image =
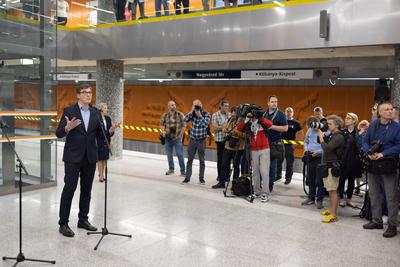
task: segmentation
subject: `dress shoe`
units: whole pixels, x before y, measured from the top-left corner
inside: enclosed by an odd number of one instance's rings
[[[74,237],[75,234],[74,233],[67,224],[63,225],[60,225],[59,230],[59,232],[63,235],[67,237]]]
[[[371,221],[368,223],[363,225],[363,228],[368,230],[377,229],[383,229],[383,225],[382,223],[378,223]]]
[[[205,183],[206,183],[204,179],[200,179],[199,182],[201,185],[205,185]]]
[[[284,183],[285,185],[289,185],[291,182],[291,180],[287,179],[286,179]]]
[[[387,230],[383,233],[383,237],[388,238],[389,238],[393,237],[397,235],[397,227],[394,225],[390,225],[389,223]]]
[[[77,227],[80,228],[87,229],[85,230],[92,231],[97,231],[97,228],[89,223],[88,221],[78,221]]]
[[[213,189],[225,188],[225,185],[222,183],[218,183],[212,186]]]
[[[190,181],[190,180],[186,178],[180,183],[184,184],[188,184]]]

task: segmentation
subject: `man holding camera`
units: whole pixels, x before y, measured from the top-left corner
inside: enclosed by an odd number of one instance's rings
[[[214,139],[216,144],[217,150],[217,178],[218,182],[221,176],[222,160],[224,151],[226,134],[223,131],[224,128],[227,122],[230,117],[229,106],[229,104],[227,100],[222,100],[219,106],[219,110],[212,115],[212,123],[214,130]]]
[[[278,98],[274,95],[270,95],[268,98],[268,108],[267,112],[265,112],[263,117],[271,121],[274,126],[273,130],[271,129],[268,130],[268,136],[271,152],[271,157],[269,173],[269,189],[272,193],[273,189],[274,181],[276,180],[277,170],[277,162],[279,158],[274,157],[273,155],[278,154],[281,159],[284,153],[283,143],[281,141],[281,133],[288,131],[288,123],[284,113],[278,109]],[[278,150],[276,154],[274,150]],[[282,149],[282,153],[279,152]]]
[[[185,177],[185,167],[183,153],[183,148],[182,139],[184,131],[185,126],[183,113],[177,111],[175,102],[171,100],[168,103],[168,109],[169,111],[163,114],[161,119],[160,126],[162,134],[165,139],[165,144],[168,161],[169,169],[165,174],[168,175],[174,174],[174,168],[173,151],[174,147],[178,158],[180,169],[181,176]]]
[[[388,211],[388,228],[383,234],[384,237],[389,238],[395,236],[397,232],[399,201],[399,197],[398,184],[399,180],[398,173],[398,159],[400,151],[400,128],[399,124],[393,121],[393,107],[391,103],[386,102],[381,104],[377,107],[378,115],[378,119],[371,123],[363,139],[362,146],[364,152],[367,153],[369,160],[368,173],[369,193],[371,201],[372,221],[362,226],[365,229],[383,229],[382,212],[382,198],[383,194],[381,186],[381,180],[383,180],[384,190],[386,196]]]
[[[181,183],[185,184],[189,183],[192,173],[192,166],[193,162],[196,152],[198,152],[199,162],[200,162],[199,179],[200,184],[205,184],[204,176],[205,168],[205,139],[206,139],[210,121],[210,113],[203,111],[203,106],[199,99],[194,100],[191,112],[187,114],[184,118],[184,122],[187,123],[191,121],[192,123],[190,131],[190,138],[188,146],[188,159],[186,169],[186,174],[185,178]]]

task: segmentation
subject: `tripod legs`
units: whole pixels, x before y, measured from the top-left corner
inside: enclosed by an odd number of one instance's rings
[[[56,263],[56,261],[50,260],[41,260],[37,259],[25,258],[24,254],[20,252],[17,257],[4,257],[1,259],[6,260],[16,260],[16,262],[13,266],[13,267],[17,266],[18,263],[25,261],[38,262],[54,264]]]
[[[100,232],[87,232],[87,235],[97,234],[101,234],[102,235],[100,239],[94,248],[94,250],[98,250],[97,249],[103,239],[106,235],[112,235],[125,237],[132,238],[132,235],[130,235],[115,233],[109,232],[107,228],[102,228],[102,231]]]

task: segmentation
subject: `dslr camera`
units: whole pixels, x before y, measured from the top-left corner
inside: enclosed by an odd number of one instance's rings
[[[369,155],[373,155],[371,154],[382,152],[383,150],[383,142],[379,140],[374,140],[373,142],[372,140],[371,146],[367,153]]]
[[[319,129],[323,132],[329,131],[328,130],[328,125],[326,120],[325,120],[321,122],[311,122],[309,125],[309,127],[315,129]]]

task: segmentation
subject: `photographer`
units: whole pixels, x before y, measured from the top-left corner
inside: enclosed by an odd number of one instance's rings
[[[318,141],[318,135],[319,129],[311,127],[312,123],[318,122],[318,118],[312,116],[307,119],[307,126],[309,127],[307,131],[304,143],[304,155],[303,160],[307,167],[307,178],[309,189],[309,195],[307,199],[300,204],[305,205],[311,205],[315,204],[315,197],[316,199],[316,205],[318,209],[323,209],[323,204],[324,190],[322,178],[317,172],[318,166],[321,162],[322,156],[323,151],[321,145]]]
[[[237,107],[231,107],[231,116],[225,125],[223,131],[226,136],[225,148],[224,148],[222,160],[221,175],[218,183],[212,186],[213,189],[221,188],[225,188],[225,184],[230,178],[230,169],[232,159],[233,161],[233,179],[238,178],[240,173],[240,160],[243,154],[244,150],[244,133],[237,131],[238,121]]]
[[[386,197],[388,210],[388,227],[383,236],[387,238],[394,237],[397,233],[399,202],[398,181],[399,183],[398,170],[398,158],[400,151],[400,128],[399,124],[393,121],[393,107],[391,103],[386,102],[381,104],[377,107],[378,115],[378,119],[371,123],[362,142],[362,150],[368,154],[369,161],[368,172],[369,193],[371,201],[372,221],[362,226],[365,229],[383,229],[382,212],[382,204],[384,192]],[[383,180],[384,190],[382,193],[381,183]]]
[[[257,195],[261,195],[261,202],[265,203],[268,201],[269,187],[269,178],[270,156],[270,151],[269,142],[264,129],[276,129],[277,126],[273,126],[271,121],[267,119],[262,117],[258,117],[257,112],[252,112],[248,113],[244,121],[240,123],[237,128],[239,132],[240,131],[251,134],[250,135],[251,163],[252,164],[254,184],[254,193]],[[261,177],[262,179],[262,187],[261,184]]]
[[[186,169],[186,174],[185,179],[181,182],[184,184],[189,183],[192,173],[192,166],[193,162],[196,152],[198,152],[199,161],[200,163],[199,176],[199,180],[200,184],[205,184],[204,176],[205,168],[205,141],[210,121],[210,113],[203,111],[203,107],[201,101],[197,99],[193,101],[192,110],[184,118],[184,122],[188,123],[190,120],[192,123],[190,131],[190,138],[188,146],[188,159]]]
[[[342,171],[339,182],[339,186],[338,191],[340,199],[339,204],[342,207],[348,206],[354,208],[354,206],[351,201],[354,189],[355,183],[355,179],[362,176],[362,163],[360,158],[361,140],[361,136],[356,126],[358,122],[358,116],[353,113],[347,113],[345,119],[345,127],[342,131],[345,139],[344,147],[341,162],[341,167]],[[347,179],[347,189],[346,194],[348,198],[344,199],[344,193],[345,183]]]
[[[322,162],[324,163],[319,166],[319,173],[323,178],[324,187],[325,187],[329,194],[330,202],[330,209],[321,212],[321,215],[326,215],[321,222],[328,223],[337,221],[337,213],[338,199],[337,190],[339,183],[339,179],[341,170],[339,161],[342,154],[344,143],[344,137],[339,130],[343,123],[343,119],[336,115],[331,115],[326,118],[328,129],[332,135],[326,137],[323,132],[319,129],[318,136],[323,151]]]
[[[170,175],[174,174],[174,168],[173,151],[174,147],[178,158],[180,169],[181,176],[185,177],[185,167],[183,153],[183,148],[182,139],[184,131],[185,126],[183,113],[177,111],[175,102],[172,100],[168,102],[168,109],[169,111],[163,114],[160,123],[160,127],[162,131],[162,134],[165,139],[165,145],[169,167],[165,175]]]

